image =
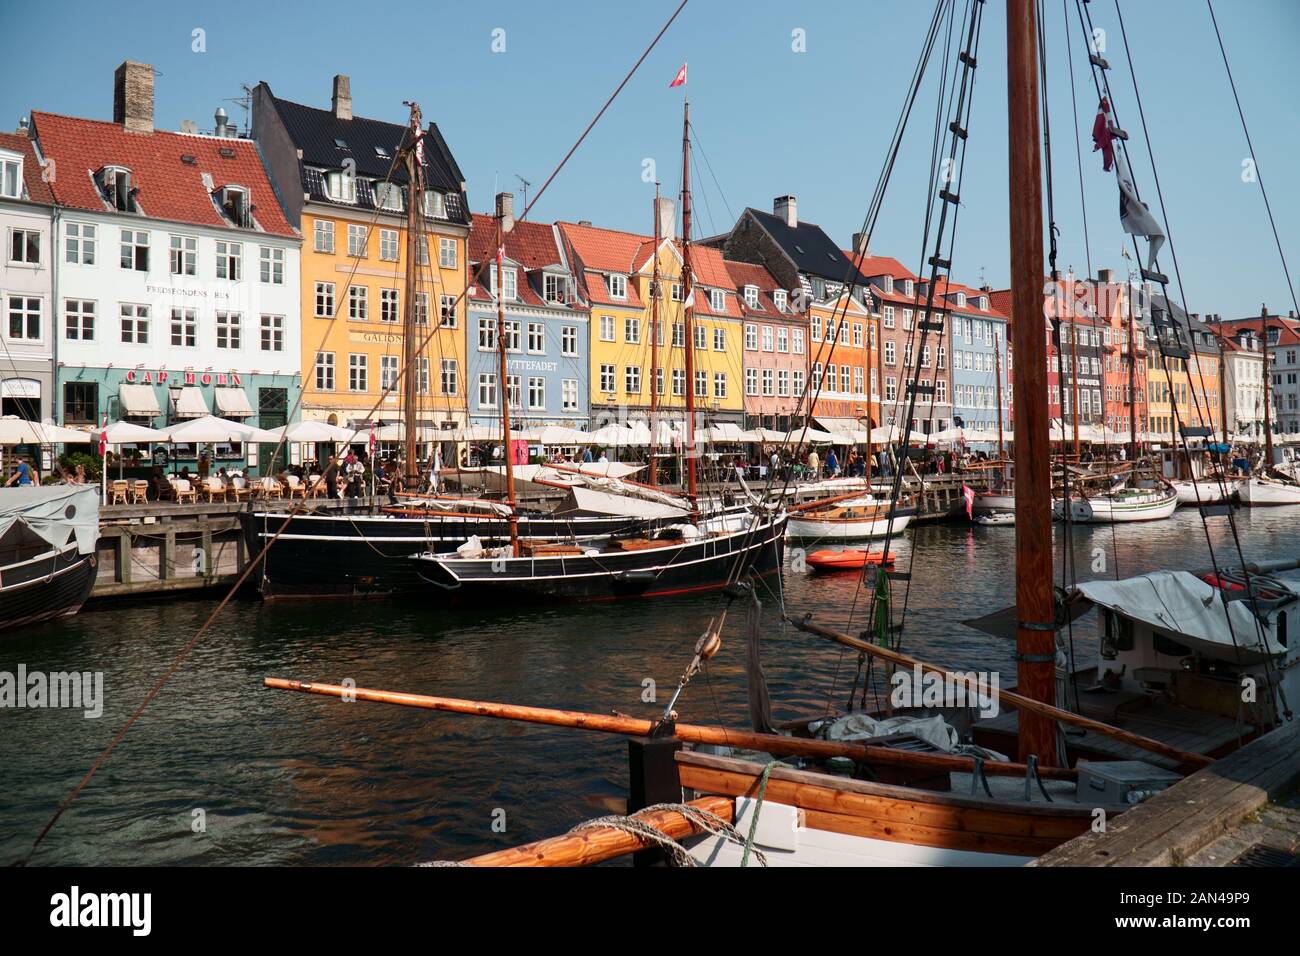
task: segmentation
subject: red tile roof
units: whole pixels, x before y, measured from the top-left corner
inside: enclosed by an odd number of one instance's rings
[[[38,161],[30,139],[25,134],[0,133],[0,148],[24,156],[23,170],[27,196],[32,202],[51,205],[55,202],[49,185],[42,176],[43,169]]]
[[[128,132],[119,124],[39,112],[32,113],[33,130],[44,155],[56,163],[51,185],[56,202],[74,209],[108,211],[92,176],[107,164],[129,168],[142,215],[163,220],[234,229],[218,209],[201,175],[208,172],[215,188],[236,183],[249,189],[255,222],[267,233],[290,237],[299,235],[288,221],[268,177],[256,144],[248,140],[162,131],[150,133]],[[193,166],[181,161],[184,154],[196,158]]]
[[[643,235],[561,221],[558,226],[566,241],[576,254],[585,268],[605,272],[620,273],[628,276],[636,266],[635,260],[639,249],[648,238]]]

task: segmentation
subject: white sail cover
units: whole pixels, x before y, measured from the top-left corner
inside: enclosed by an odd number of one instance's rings
[[[1163,631],[1200,653],[1241,664],[1261,661],[1259,627],[1248,600],[1229,601],[1226,616],[1219,590],[1190,572],[1182,571],[1159,571],[1117,581],[1092,581],[1078,585],[1077,590],[1090,602]],[[1284,655],[1287,648],[1277,642],[1271,624],[1264,629],[1269,655]]]
[[[13,487],[0,490],[0,539],[16,524],[21,524],[56,548],[62,548],[75,535],[79,554],[89,554],[95,552],[99,531],[99,488],[92,486],[55,485],[47,487]]]
[[[569,490],[567,499],[553,512],[558,516],[582,515],[601,516],[614,515],[641,518],[665,518],[684,517],[689,514],[688,510],[657,501],[653,501],[582,486],[574,486]]]

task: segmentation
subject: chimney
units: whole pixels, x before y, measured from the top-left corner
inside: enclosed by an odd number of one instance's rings
[[[591,220],[579,220],[577,224],[583,227],[592,227],[593,224]]]
[[[870,257],[871,253],[868,242],[868,237],[859,231],[852,234],[852,241],[851,246],[853,253]]]
[[[154,129],[153,117],[154,95],[154,72],[151,65],[128,60],[121,63],[114,73],[114,99],[113,116],[114,122],[123,125],[128,132],[152,133]]]
[[[1109,268],[1099,268],[1097,274],[1097,281],[1101,284],[1111,284],[1114,280],[1113,276],[1114,276],[1113,270]]]
[[[657,200],[657,206],[655,213],[658,223],[658,233],[662,239],[671,240],[675,239],[675,224],[676,220],[674,199],[662,197]]]
[[[496,216],[501,219],[501,226],[503,233],[511,230],[514,224],[513,209],[513,194],[504,192],[496,194],[495,201]]]
[[[225,138],[228,134],[228,115],[223,107],[218,107],[214,114],[214,131],[216,136]]]
[[[795,228],[798,224],[796,204],[796,198],[792,195],[785,195],[774,199],[774,214],[779,218],[783,219],[789,228]]]
[[[350,80],[348,76],[343,74],[336,74],[333,79],[333,88],[331,104],[331,112],[336,119],[349,120],[353,119],[352,108],[352,99],[350,93]]]

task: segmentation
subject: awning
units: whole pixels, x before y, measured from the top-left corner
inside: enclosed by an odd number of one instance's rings
[[[196,387],[183,387],[176,401],[176,414],[178,418],[198,418],[210,415],[210,411],[200,389]]]
[[[119,389],[119,399],[121,406],[121,414],[125,417],[155,417],[162,414],[159,406],[154,388],[148,385],[130,384],[120,384]]]
[[[231,418],[251,417],[254,413],[248,400],[246,393],[242,388],[232,387],[219,387],[214,390],[215,403],[217,411],[222,417]],[[203,415],[207,413],[205,408]]]

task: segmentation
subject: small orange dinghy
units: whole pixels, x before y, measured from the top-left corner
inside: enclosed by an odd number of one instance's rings
[[[860,569],[867,566],[880,566],[893,567],[894,559],[892,552],[872,552],[851,549],[842,551],[824,550],[811,553],[806,557],[807,564],[815,570],[827,571]]]

